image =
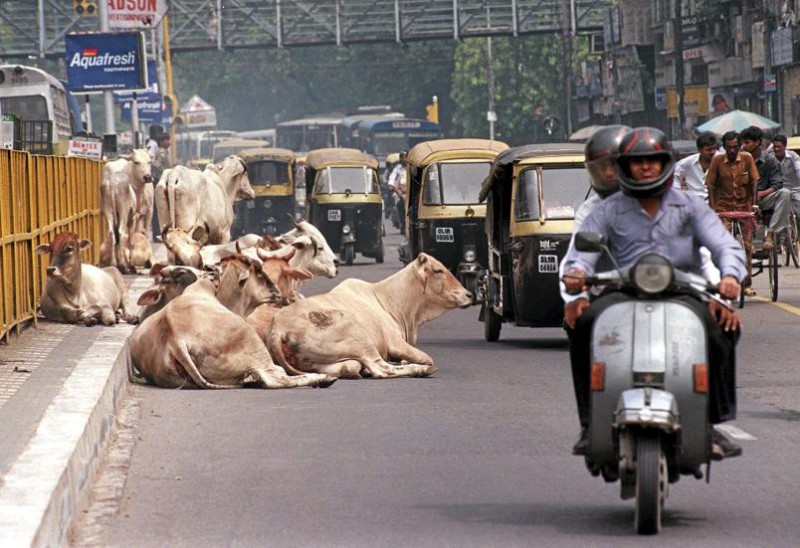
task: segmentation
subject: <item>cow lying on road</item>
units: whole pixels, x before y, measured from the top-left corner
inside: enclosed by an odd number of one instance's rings
[[[50,254],[50,263],[46,270],[47,280],[41,298],[41,311],[48,319],[74,323],[82,322],[86,325],[94,325],[99,320],[105,325],[110,326],[118,322],[117,311],[121,309],[121,317],[129,323],[138,323],[137,316],[128,310],[128,292],[122,277],[117,269],[113,267],[101,269],[89,264],[82,264],[80,256],[81,251],[91,246],[91,241],[79,238],[77,234],[72,232],[64,232],[56,235],[51,243],[38,246],[35,251],[38,255]]]
[[[436,370],[431,357],[414,346],[419,326],[454,308],[465,308],[472,303],[472,296],[440,262],[423,252],[399,272],[380,282],[372,283],[348,278],[328,293],[300,300],[275,313],[267,345],[276,362],[292,373],[318,372],[335,377],[361,378],[362,373],[377,378],[432,375]],[[408,362],[395,365],[389,362]]]
[[[209,279],[216,284],[219,280],[219,271],[215,268],[207,270],[201,270],[186,266],[166,265],[162,263],[156,263],[149,272],[149,276],[155,279],[154,285],[142,293],[136,303],[144,308],[140,315],[140,321],[144,321],[148,317],[165,307],[170,301],[182,294],[187,287],[201,278]]]
[[[202,278],[187,287],[183,293],[145,321],[134,331],[130,339],[130,354],[133,366],[151,383],[164,387],[232,388],[255,382],[267,388],[289,388],[302,386],[327,387],[335,381],[333,377],[312,373],[292,377],[274,363],[265,345],[243,319],[227,309],[217,300],[213,283]]]

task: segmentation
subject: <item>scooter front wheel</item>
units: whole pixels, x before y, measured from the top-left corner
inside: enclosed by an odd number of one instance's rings
[[[645,433],[637,436],[636,471],[636,496],[635,527],[638,534],[650,535],[659,533],[661,526],[661,518],[662,508],[665,500],[668,481],[666,459],[661,446],[661,438],[656,435]]]

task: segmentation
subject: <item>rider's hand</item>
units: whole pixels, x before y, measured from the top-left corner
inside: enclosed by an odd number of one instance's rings
[[[583,312],[589,305],[588,299],[581,297],[566,304],[564,314],[565,318],[565,322],[569,327],[570,329],[574,329],[577,320]]]
[[[731,276],[724,276],[721,280],[718,286],[718,291],[721,297],[726,299],[733,300],[737,298],[741,289],[737,280]]]
[[[586,273],[581,269],[572,269],[563,275],[562,280],[564,282],[567,294],[578,294],[586,289],[585,279]]]
[[[743,324],[738,314],[733,310],[715,300],[711,300],[709,303],[709,313],[717,320],[719,324],[726,332],[741,329]]]

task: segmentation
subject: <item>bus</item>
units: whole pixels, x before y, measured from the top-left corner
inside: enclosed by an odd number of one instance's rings
[[[65,155],[67,151],[69,138],[73,131],[73,124],[80,128],[80,117],[75,121],[75,113],[71,112],[65,87],[59,80],[39,68],[19,65],[0,65],[0,110],[5,114],[12,114],[23,121],[22,143],[35,143],[36,149],[31,151]],[[52,130],[49,134],[49,139],[27,133],[38,133],[36,122],[50,122]],[[34,125],[24,124],[31,121]]]
[[[331,115],[298,119],[279,123],[276,127],[276,147],[288,149],[297,152],[307,152],[315,149],[341,146],[338,139],[337,128],[342,120],[342,116]]]
[[[275,144],[276,129],[272,128],[270,129],[263,129],[243,131],[237,132],[237,137],[243,139],[251,139],[265,141],[268,143],[267,147],[273,147]]]
[[[204,130],[202,131],[183,131],[176,133],[175,139],[178,158],[179,163],[188,166],[202,169],[212,161],[214,145],[221,141],[232,139],[237,137],[237,132],[229,130]]]
[[[406,118],[369,117],[359,122],[356,127],[351,130],[351,146],[359,149],[375,157],[382,163],[388,154],[409,150],[419,143],[442,138],[442,132],[439,124],[426,119]]]

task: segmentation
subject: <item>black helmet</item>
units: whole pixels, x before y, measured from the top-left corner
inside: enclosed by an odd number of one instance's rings
[[[664,193],[671,185],[675,163],[674,153],[666,136],[661,130],[650,127],[639,127],[630,131],[622,138],[617,159],[619,183],[624,194],[637,198],[658,196]],[[662,170],[660,175],[654,179],[637,181],[632,178],[630,168],[630,161],[635,158],[649,158],[662,160]]]
[[[620,143],[622,139],[632,128],[621,125],[610,125],[602,128],[594,132],[585,144],[585,166],[589,174],[592,187],[600,196],[605,197],[618,190],[618,183],[616,179],[611,183],[607,182],[601,173],[601,169],[605,163],[610,162],[615,163]]]

